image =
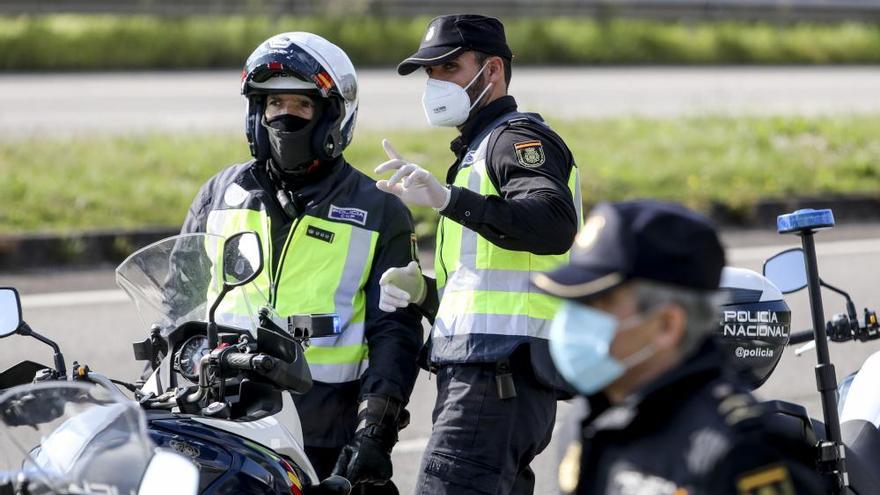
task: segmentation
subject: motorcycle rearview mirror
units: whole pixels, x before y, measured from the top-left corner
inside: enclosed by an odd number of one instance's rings
[[[229,237],[224,244],[223,257],[223,282],[225,287],[232,288],[246,284],[253,280],[261,271],[263,262],[262,251],[258,235],[254,232],[241,232]]]
[[[22,314],[19,295],[16,289],[10,287],[0,288],[0,338],[8,336],[17,332],[22,323]]]
[[[808,285],[807,273],[804,252],[802,248],[793,248],[777,254],[765,261],[763,268],[763,273],[782,293],[787,294],[799,291]],[[855,306],[849,294],[842,290],[827,283],[819,277],[819,282],[821,286],[839,294],[846,299],[847,315],[849,319],[849,325],[858,328],[857,316],[855,310]]]
[[[808,285],[807,274],[804,253],[801,248],[793,248],[779,253],[766,260],[763,266],[763,275],[769,279],[783,294],[787,294],[799,291]]]
[[[22,320],[22,313],[19,293],[15,288],[9,287],[0,288],[0,338],[6,337],[17,333],[24,336],[32,337],[50,346],[54,350],[55,371],[58,376],[62,377],[66,375],[66,370],[64,360],[59,347],[55,342],[39,334],[31,329],[28,324]]]
[[[227,293],[234,288],[251,282],[263,270],[263,255],[259,235],[254,231],[238,232],[227,238],[223,245],[221,260],[217,260],[218,272],[222,273],[223,285],[222,289],[209,310],[207,335],[209,349],[214,349],[218,343],[218,338],[215,317],[216,310]]]

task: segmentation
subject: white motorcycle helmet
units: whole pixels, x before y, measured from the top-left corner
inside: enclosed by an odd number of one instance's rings
[[[720,290],[726,296],[721,306],[720,322],[716,336],[716,341],[727,356],[734,369],[746,385],[756,388],[763,384],[774,370],[790,337],[791,312],[780,291],[773,283],[759,273],[744,268],[726,267],[722,271]]]
[[[311,144],[316,157],[322,160],[331,160],[339,156],[352,140],[358,108],[358,90],[355,70],[349,58],[342,49],[318,35],[304,32],[289,32],[276,35],[261,43],[247,59],[242,75],[242,94],[248,99],[245,127],[251,153],[257,160],[267,160],[271,154],[267,134],[261,123],[267,94],[296,92],[315,93],[327,101],[314,130]]]

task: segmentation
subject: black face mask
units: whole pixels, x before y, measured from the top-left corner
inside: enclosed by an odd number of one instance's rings
[[[316,159],[315,154],[312,149],[312,131],[318,119],[318,114],[310,120],[288,114],[283,114],[268,120],[264,117],[261,124],[267,130],[273,164],[278,167],[280,173],[298,176],[305,175],[310,167]]]

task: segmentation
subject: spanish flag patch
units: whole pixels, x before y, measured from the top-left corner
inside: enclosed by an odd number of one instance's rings
[[[315,81],[320,88],[324,90],[328,90],[334,86],[334,83],[331,77],[327,73],[322,71],[318,73],[314,76]]]

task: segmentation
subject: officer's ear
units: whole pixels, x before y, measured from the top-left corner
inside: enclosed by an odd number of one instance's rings
[[[499,85],[505,84],[505,74],[504,63],[501,57],[493,56],[486,60],[486,65],[485,72],[487,72],[487,82]]]
[[[676,348],[680,346],[684,338],[687,326],[687,315],[685,309],[674,303],[657,310],[656,318],[658,327],[655,336],[654,342],[658,349],[663,350]]]

